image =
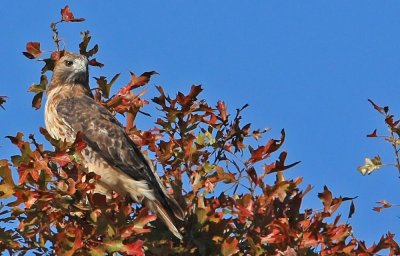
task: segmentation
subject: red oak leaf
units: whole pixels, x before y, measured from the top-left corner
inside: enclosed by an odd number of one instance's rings
[[[65,8],[61,9],[61,11],[62,21],[69,22],[81,22],[85,20],[84,18],[75,18],[68,5],[66,5]]]
[[[38,58],[42,53],[42,51],[40,49],[40,42],[28,42],[26,45],[26,52],[23,52],[23,53],[27,58],[32,59]]]

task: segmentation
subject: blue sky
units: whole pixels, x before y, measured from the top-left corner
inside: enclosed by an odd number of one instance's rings
[[[86,23],[59,25],[61,37],[65,39],[67,49],[76,51],[82,30],[91,30],[92,41],[101,45],[97,59],[107,65],[102,69],[92,68],[91,76],[104,75],[111,78],[116,73],[123,72],[118,85],[123,85],[129,78],[129,70],[138,73],[155,70],[161,74],[153,78],[149,86],[149,98],[156,93],[154,85],[162,85],[171,96],[178,91],[188,91],[192,84],[202,84],[205,90],[202,96],[211,103],[224,99],[230,111],[247,103],[251,106],[245,113],[245,120],[253,123],[253,127],[272,127],[271,136],[278,137],[281,129],[285,128],[287,136],[284,148],[289,154],[289,162],[301,160],[301,164],[287,172],[288,177],[304,176],[304,185],[311,184],[315,187],[305,201],[304,207],[321,208],[317,195],[326,184],[336,196],[357,196],[356,213],[351,220],[356,236],[369,242],[376,241],[389,230],[400,235],[398,207],[379,214],[371,210],[376,201],[383,199],[399,203],[398,190],[400,180],[395,169],[383,169],[364,178],[355,168],[363,163],[365,157],[380,154],[384,161],[393,163],[394,159],[390,146],[378,140],[368,139],[364,136],[376,128],[382,134],[386,131],[381,118],[366,100],[370,98],[380,105],[389,105],[395,114],[400,114],[399,88],[400,82],[400,1],[271,1],[163,1],[154,1],[116,1],[110,2],[72,1],[68,2],[76,17],[86,17]],[[4,137],[21,131],[26,134],[35,133],[40,138],[38,128],[44,126],[43,110],[35,111],[30,106],[32,95],[27,92],[29,85],[38,82],[42,64],[27,60],[21,53],[27,41],[41,41],[42,49],[53,50],[49,23],[58,20],[60,9],[66,5],[66,1],[17,2],[4,0],[0,9],[0,26],[2,34],[0,42],[0,95],[7,95],[6,111],[0,110],[0,158],[6,158],[17,152]],[[140,128],[150,128],[153,124],[144,120]]]

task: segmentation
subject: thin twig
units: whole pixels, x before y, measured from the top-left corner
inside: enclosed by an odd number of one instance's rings
[[[53,34],[53,38],[52,36],[54,43],[55,41],[56,46],[56,50],[59,51],[60,47],[59,48],[59,43],[61,40],[59,38],[59,33],[57,28],[57,24],[63,21],[57,21],[59,22],[51,23],[51,24],[50,28],[51,27]]]
[[[399,153],[399,149],[397,147],[397,139],[395,137],[394,133],[391,128],[390,131],[392,141],[392,145],[394,150],[396,161],[397,164],[396,165],[397,168],[400,175],[400,164]]]
[[[30,134],[29,137],[29,139],[31,139],[33,144],[35,145],[35,146],[42,158],[45,158],[45,154],[44,153],[41,149],[39,144],[37,143],[36,139],[35,139],[33,134]]]

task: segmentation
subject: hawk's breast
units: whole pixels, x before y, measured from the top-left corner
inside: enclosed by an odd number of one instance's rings
[[[58,87],[60,88],[55,88],[49,92],[45,107],[45,125],[47,130],[52,137],[56,139],[66,140],[67,142],[72,143],[75,139],[75,135],[73,130],[63,119],[57,112],[58,103],[66,97],[63,94],[62,87]]]

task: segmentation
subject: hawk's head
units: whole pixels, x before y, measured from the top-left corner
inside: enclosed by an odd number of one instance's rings
[[[53,72],[53,79],[57,79],[58,84],[77,84],[88,85],[88,61],[86,57],[82,55],[68,52],[65,52],[64,56],[59,59],[55,64]]]
[[[91,95],[88,83],[89,83],[88,64],[88,59],[82,55],[69,52],[65,52],[61,58],[55,62],[55,65],[53,71],[53,76],[50,85],[47,90],[48,92],[53,89],[61,86],[74,87],[78,86],[84,89],[88,95]]]

